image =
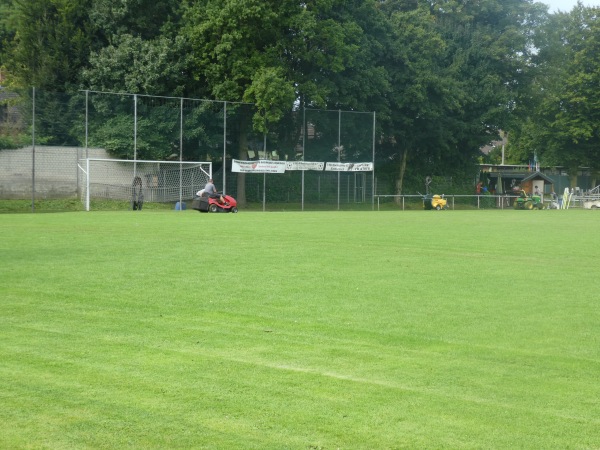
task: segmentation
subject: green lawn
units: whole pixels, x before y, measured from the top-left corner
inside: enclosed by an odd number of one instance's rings
[[[186,448],[227,449],[378,449],[457,448],[600,449],[600,304],[598,298],[599,214],[594,211],[465,211],[311,212],[216,214],[151,210],[139,212],[86,212],[0,215],[0,449]]]

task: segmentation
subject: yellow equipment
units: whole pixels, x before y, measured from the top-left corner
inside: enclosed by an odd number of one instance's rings
[[[448,209],[447,200],[442,196],[436,194],[432,196],[425,196],[423,199],[423,208],[426,210],[436,209],[437,210]]]

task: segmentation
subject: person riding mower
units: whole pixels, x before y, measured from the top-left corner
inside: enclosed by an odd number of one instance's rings
[[[525,209],[529,210],[536,209],[540,209],[540,210],[544,208],[540,195],[529,196],[525,190],[520,190],[519,195],[514,201],[513,206],[514,210],[521,209]]]

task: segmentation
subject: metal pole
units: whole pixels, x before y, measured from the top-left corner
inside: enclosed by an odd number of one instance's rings
[[[183,211],[183,201],[182,203],[183,189],[183,168],[182,164],[183,150],[183,97],[180,100],[180,156],[179,160],[180,172],[179,197],[179,201],[180,211]]]
[[[305,105],[303,105],[303,123],[302,127],[303,131],[302,134],[302,161],[305,162],[305,138],[306,132]],[[304,211],[304,206],[305,184],[305,172],[303,169],[301,172],[301,210]]]
[[[137,94],[134,94],[134,178],[135,180],[137,165],[136,161],[137,159]]]
[[[223,194],[226,195],[226,149],[227,143],[226,145],[227,123],[227,102],[224,102],[224,120],[223,143],[223,184],[222,191],[223,189]]]
[[[32,89],[32,201],[31,205],[32,209],[32,212],[35,212],[35,86]]]
[[[90,211],[90,161],[88,157],[86,160],[86,204],[85,202],[86,211]]]
[[[88,140],[89,112],[89,108],[88,104],[89,100],[89,92],[87,89],[85,92],[86,103],[85,106],[85,155],[86,159],[89,158],[88,149]]]
[[[264,173],[263,176],[263,213],[266,209],[266,173]],[[263,150],[265,159],[267,158],[266,147],[266,128],[265,131],[263,135]]]
[[[263,212],[267,211],[266,210],[266,173],[263,173]]]
[[[341,160],[341,110],[338,110],[338,164]],[[339,211],[340,207],[340,183],[341,175],[338,167],[338,176],[337,197],[337,208]]]
[[[374,208],[375,184],[375,137],[376,117],[376,113],[374,110],[373,115],[373,122],[372,143],[372,159],[373,163],[372,178],[372,200],[373,210]]]

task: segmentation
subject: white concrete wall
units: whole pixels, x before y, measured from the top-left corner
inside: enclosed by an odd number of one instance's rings
[[[10,150],[0,150],[0,199],[31,199],[33,186],[35,186],[36,198],[61,198],[76,197],[78,193],[78,162],[80,157],[85,157],[85,149],[74,147],[35,146],[35,153],[32,147]],[[105,149],[93,149],[87,149],[88,156],[96,158],[110,158]],[[35,157],[35,166],[32,164]]]

